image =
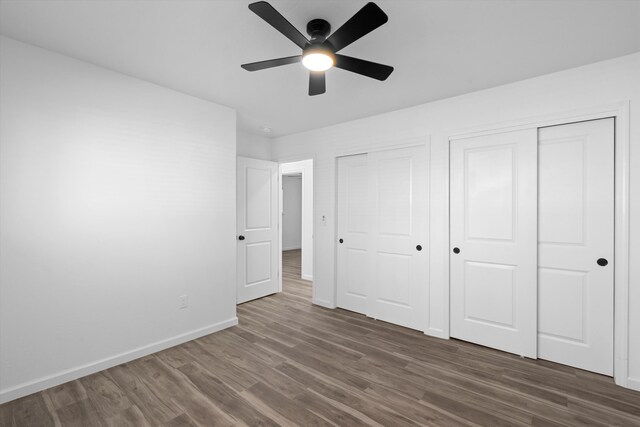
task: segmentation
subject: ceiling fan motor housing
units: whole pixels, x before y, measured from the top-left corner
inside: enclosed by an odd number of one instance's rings
[[[331,30],[331,26],[326,20],[320,19],[314,19],[309,21],[306,29],[308,34],[311,38],[311,44],[321,43],[325,41]]]

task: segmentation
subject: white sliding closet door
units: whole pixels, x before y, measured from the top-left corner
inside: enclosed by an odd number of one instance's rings
[[[369,316],[392,323],[415,329],[424,329],[427,307],[428,266],[429,262],[428,250],[429,246],[427,230],[428,225],[427,180],[428,169],[425,145],[403,149],[386,150],[369,154],[370,211],[372,215],[370,263],[371,281]]]
[[[614,119],[604,119],[539,129],[539,300],[538,357],[608,375],[613,375],[613,320],[614,294],[613,281],[614,223]]]
[[[537,130],[532,129],[456,140],[450,144],[450,215],[451,271],[450,275],[451,293],[451,336],[468,341],[533,358],[537,357],[537,303]]]
[[[428,229],[428,167],[426,146],[409,147],[338,158],[337,237],[337,302],[339,307],[365,314],[370,317],[407,327],[423,330],[426,322],[429,254]]]
[[[338,240],[337,249],[337,305],[342,308],[367,315],[367,303],[370,292],[369,262],[371,217],[369,205],[368,171],[367,154],[338,158],[337,165],[338,172],[337,223]]]
[[[278,292],[278,220],[277,163],[261,160],[237,157],[237,232],[238,236],[237,249],[237,303],[241,303]]]

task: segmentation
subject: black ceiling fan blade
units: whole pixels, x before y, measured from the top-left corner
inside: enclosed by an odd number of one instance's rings
[[[321,94],[325,93],[326,89],[326,79],[325,72],[321,71],[320,72],[310,71],[309,86],[309,95],[312,96]]]
[[[302,58],[302,55],[297,55],[295,56],[287,57],[256,62],[244,64],[241,65],[242,68],[249,71],[256,71],[290,64],[300,62]]]
[[[265,1],[261,1],[250,4],[248,7],[252,11],[297,45],[303,49],[309,42],[306,37],[302,34],[286,19],[274,8],[270,4]]]
[[[336,54],[335,57],[335,67],[356,73],[382,81],[386,80],[393,71],[393,67],[386,65],[368,61],[352,57]]]
[[[369,2],[344,24],[333,33],[329,37],[325,42],[329,44],[333,47],[335,52],[340,50],[379,27],[388,21],[388,17],[375,3]]]

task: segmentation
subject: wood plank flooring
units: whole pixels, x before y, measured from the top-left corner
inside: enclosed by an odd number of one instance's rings
[[[564,425],[597,426],[640,426],[640,393],[614,386],[613,379],[549,362],[529,360],[460,341],[430,338],[421,333],[370,319],[344,310],[330,310],[311,306],[311,284],[299,279],[299,252],[285,253],[284,292],[237,306],[240,325],[0,406],[0,426],[218,426],[332,425],[355,426],[372,425],[395,426],[418,425],[555,426]]]
[[[290,285],[302,285],[302,289],[311,289],[311,282],[301,279],[301,250],[289,250],[283,252],[283,256],[282,260],[283,264],[283,280],[286,280],[290,290],[296,287]],[[311,293],[309,292],[307,297],[311,298]]]

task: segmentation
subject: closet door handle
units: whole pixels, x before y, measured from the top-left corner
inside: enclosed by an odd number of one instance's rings
[[[238,240],[243,241],[241,240],[245,240],[245,236],[241,235],[239,235],[238,238]]]
[[[597,263],[598,265],[603,267],[607,265],[608,265],[608,260],[604,258],[599,258],[597,261]]]
[[[341,244],[345,241],[341,238],[339,240],[340,245]]]
[[[460,253],[460,249],[458,247],[454,247],[453,250],[454,254],[458,254]]]
[[[422,250],[422,246],[421,245],[417,245],[416,248],[417,251],[421,251]]]

